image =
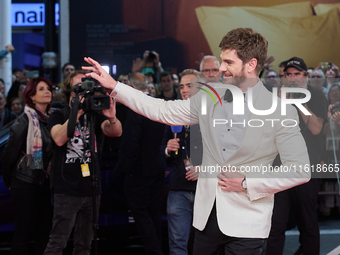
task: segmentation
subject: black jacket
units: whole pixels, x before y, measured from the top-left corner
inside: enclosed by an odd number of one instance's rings
[[[51,158],[53,145],[51,136],[47,128],[47,121],[39,120],[40,127],[43,145],[43,164],[44,170],[32,170],[27,167],[26,148],[28,125],[29,120],[26,114],[24,113],[17,119],[10,129],[10,136],[6,146],[2,157],[3,171],[3,176],[6,187],[10,187],[11,183],[11,178],[13,177],[27,183],[34,184],[41,186],[43,185],[46,178],[46,172]]]
[[[164,131],[165,125],[157,122],[152,121],[143,116],[136,113],[129,109],[128,108],[125,122],[124,123],[122,139],[120,149],[119,159],[115,170],[118,172],[136,176],[153,176],[161,174],[164,174],[166,169],[164,157],[160,151],[160,147]]]
[[[172,170],[170,173],[169,190],[176,191],[195,191],[197,181],[189,181],[185,178],[186,172],[183,159],[187,158],[186,157],[186,153],[190,157],[192,162],[194,166],[201,164],[202,160],[202,143],[199,129],[199,125],[194,125],[190,127],[190,131],[187,137],[185,137],[185,128],[183,127],[182,131],[176,135],[180,140],[180,148],[178,151],[178,157],[171,156],[167,158],[167,163],[174,168]],[[167,146],[167,142],[175,137],[171,130],[171,126],[166,126],[162,141],[161,150],[165,156],[165,150]]]
[[[0,129],[7,125],[9,123],[17,118],[17,115],[10,111],[9,109],[5,108],[4,111],[5,111],[3,125]]]

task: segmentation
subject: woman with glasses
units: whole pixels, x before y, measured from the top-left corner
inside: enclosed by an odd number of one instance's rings
[[[310,85],[316,88],[321,89],[326,97],[327,97],[328,93],[327,80],[326,82],[325,76],[322,70],[320,69],[314,69],[311,74],[310,79]]]

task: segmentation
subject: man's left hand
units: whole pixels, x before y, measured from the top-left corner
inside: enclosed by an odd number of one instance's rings
[[[218,184],[221,188],[223,191],[234,192],[241,192],[246,190],[242,187],[242,183],[245,177],[243,174],[236,172],[224,172],[219,174],[218,175],[218,179],[219,177]]]

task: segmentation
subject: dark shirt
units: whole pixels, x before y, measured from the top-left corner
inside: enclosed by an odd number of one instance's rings
[[[165,97],[163,91],[161,93],[157,98],[160,98],[166,100],[164,101],[174,100],[178,99],[178,96],[176,91],[174,88],[174,92],[173,97]]]
[[[4,107],[4,111],[2,115],[0,115],[3,120],[1,118],[0,123],[0,129],[1,129],[7,125],[9,123],[17,118],[17,115],[10,111],[9,109],[5,108]]]
[[[160,151],[160,147],[164,131],[165,125],[157,122],[152,121],[143,116],[136,113],[129,109],[128,108],[126,115],[126,119],[124,123],[118,164],[115,171],[127,174],[131,176],[146,177],[157,176],[162,174],[164,175],[166,167],[164,158]]]
[[[83,177],[81,169],[81,165],[85,162],[91,167],[91,158],[84,156],[84,139],[88,144],[90,136],[88,128],[84,133],[84,116],[81,116],[79,120],[79,125],[76,125],[73,138],[69,139],[63,146],[55,146],[53,153],[51,177],[52,184],[55,194],[64,194],[74,196],[91,196],[92,194],[91,176]],[[67,107],[53,112],[49,119],[49,131],[54,126],[58,124],[63,125],[69,118],[70,107]],[[101,124],[106,119],[104,115],[100,114],[97,114],[97,120],[95,126],[95,130],[96,138],[101,132]],[[101,190],[100,173],[99,162],[95,159],[95,173],[98,178],[98,184],[96,188],[96,194],[100,194]],[[87,154],[90,149],[86,149]],[[96,159],[98,158],[96,153]]]
[[[168,165],[174,167],[170,173],[169,190],[176,191],[195,191],[197,181],[190,181],[186,179],[186,171],[183,160],[187,158],[187,157],[191,159],[193,166],[200,165],[202,161],[202,145],[201,138],[199,130],[199,125],[192,125],[189,129],[184,127],[181,132],[176,135],[180,140],[180,148],[178,151],[178,155],[176,158],[172,152],[170,157],[168,157],[167,160]],[[169,140],[174,138],[174,135],[171,130],[171,126],[167,126],[165,130],[164,135],[162,141],[161,151],[165,154],[165,149]]]
[[[322,136],[322,132],[318,135],[313,135],[306,125],[302,119],[300,112],[298,110],[299,116],[300,126],[301,132],[305,140],[307,147],[311,165],[320,164],[322,159],[322,148],[321,144]],[[308,89],[311,93],[311,99],[307,103],[310,110],[318,117],[324,119],[324,125],[327,121],[327,108],[328,104],[326,99],[322,91],[313,87],[309,86],[308,85]]]

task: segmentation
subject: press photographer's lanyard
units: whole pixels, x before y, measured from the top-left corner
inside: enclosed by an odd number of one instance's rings
[[[332,135],[333,149],[335,164],[336,165],[338,163],[337,158],[336,152],[335,141],[333,127],[333,121],[331,117],[330,118],[330,126]],[[335,172],[337,177],[337,181],[339,186],[339,196],[340,194],[340,184],[339,173],[337,172]]]
[[[185,130],[185,136],[184,140],[185,148],[184,147],[185,151],[186,159],[190,159],[189,158],[187,147],[187,138],[189,135],[190,130],[190,126],[188,125],[186,125],[184,126]]]
[[[78,127],[81,139],[82,139],[83,143],[84,154],[82,155],[83,163],[81,166],[82,175],[83,177],[87,177],[90,176],[90,172],[88,163],[86,163],[88,158],[90,155],[87,154],[87,147],[86,133],[88,128],[87,127],[87,116],[85,113],[84,118],[84,126],[82,131],[79,121],[78,122]]]

